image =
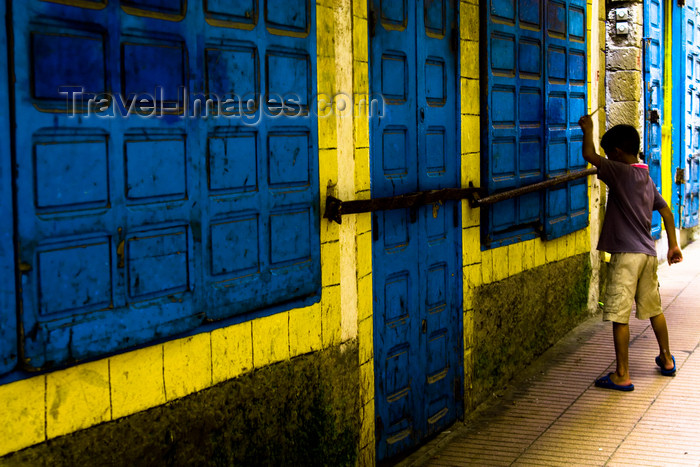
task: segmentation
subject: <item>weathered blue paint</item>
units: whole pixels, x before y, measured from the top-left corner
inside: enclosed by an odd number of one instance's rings
[[[388,458],[416,445],[426,437],[443,429],[461,414],[461,354],[461,225],[459,203],[451,201],[413,210],[395,210],[373,213],[373,248],[375,403],[378,459]],[[456,39],[458,15],[452,2],[427,0],[412,3],[370,1],[370,10],[375,20],[370,39],[370,70],[372,94],[383,94],[386,102],[384,117],[371,120],[370,161],[372,198],[458,186],[460,179],[457,83],[458,70],[457,51],[450,48]]]
[[[12,179],[12,166],[10,136],[10,112],[8,74],[7,40],[7,35],[5,17],[7,10],[5,0],[0,0],[0,62],[0,217],[4,220],[0,226],[0,285],[0,342],[0,374],[10,371],[16,365],[18,352],[17,341],[17,318],[15,288],[15,274],[13,222]]]
[[[650,175],[660,193],[661,191],[661,150],[662,140],[661,129],[664,118],[664,30],[665,19],[664,10],[664,3],[660,0],[645,0],[644,7],[644,96],[645,111],[644,148],[645,160],[649,167]],[[652,217],[652,237],[656,239],[660,238],[661,232],[661,216],[655,211]]]
[[[316,92],[315,5],[310,0],[251,2],[232,6],[218,0],[199,2],[148,0],[110,2],[14,1],[13,7],[16,136],[18,260],[32,267],[21,275],[24,364],[34,369],[87,358],[191,330],[206,321],[225,318],[318,294],[320,287],[320,262],[317,128],[312,99]],[[59,93],[59,86],[83,86],[88,93],[111,93],[114,98],[88,116],[87,98],[78,103],[78,115],[71,116],[67,96]],[[194,108],[195,99],[218,96],[223,106],[219,109]],[[241,102],[250,114],[232,117]],[[155,117],[123,116],[131,110]],[[282,97],[286,114],[279,116]]]
[[[700,3],[695,0],[687,0],[685,7],[674,6],[674,15],[681,19],[674,23],[674,43],[678,42],[679,74],[682,78],[681,85],[674,87],[674,94],[679,110],[680,122],[673,170],[680,168],[685,172],[684,182],[676,185],[673,202],[679,206],[680,214],[676,216],[681,227],[686,228],[697,226],[700,195],[700,15],[695,8],[700,7]]]
[[[563,2],[531,0],[515,2],[511,0],[491,0],[484,9],[486,18],[482,38],[485,58],[482,91],[482,128],[483,186],[493,193],[527,185],[585,167],[581,154],[582,134],[576,122],[586,112],[587,94],[586,25],[586,2],[578,0]],[[482,211],[483,247],[488,248],[537,237],[555,238],[585,227],[588,222],[587,180],[583,179],[554,188],[498,203]]]

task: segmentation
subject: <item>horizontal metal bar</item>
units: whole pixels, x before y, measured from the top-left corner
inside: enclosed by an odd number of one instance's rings
[[[343,201],[329,195],[326,199],[326,206],[324,217],[341,225],[343,215],[384,210],[408,208],[449,200],[458,200],[467,199],[472,207],[480,207],[544,189],[594,174],[598,171],[593,168],[570,173],[530,185],[484,197],[479,196],[485,193],[485,189],[472,186],[465,188],[450,188],[410,193],[402,195],[364,200],[357,200]]]
[[[522,187],[481,198],[477,196],[470,203],[472,207],[480,207],[520,196],[578,179],[586,177],[597,173],[596,167],[584,170],[572,172],[543,181]]]
[[[377,198],[366,200],[358,200],[342,201],[332,196],[327,196],[324,217],[341,224],[343,215],[384,210],[408,208],[449,200],[471,199],[475,193],[481,192],[484,193],[484,189],[473,187],[467,188],[451,188],[418,192],[390,197]]]

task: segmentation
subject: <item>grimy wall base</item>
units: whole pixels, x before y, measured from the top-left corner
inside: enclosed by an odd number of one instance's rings
[[[495,390],[501,389],[516,373],[528,365],[575,326],[591,316],[587,307],[591,272],[590,255],[586,253],[571,257],[526,271],[503,280],[481,286],[475,291],[474,304],[474,354],[473,400],[476,405],[484,401]]]
[[[355,465],[358,454],[359,430],[358,346],[355,340],[345,345],[301,356],[271,365],[169,403],[110,422],[56,438],[0,458],[0,465],[44,465],[59,466],[94,465],[261,465]]]

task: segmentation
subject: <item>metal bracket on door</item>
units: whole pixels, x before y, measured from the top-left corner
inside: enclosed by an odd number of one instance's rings
[[[649,112],[648,119],[650,123],[659,123],[660,119],[660,117],[658,109],[650,109]]]
[[[680,185],[686,184],[685,183],[685,172],[684,168],[677,167],[675,175],[675,184]]]
[[[324,217],[341,225],[343,215],[394,209],[411,208],[423,205],[449,200],[458,200],[467,199],[472,208],[480,207],[551,187],[598,173],[596,168],[592,168],[583,170],[576,171],[526,186],[488,196],[482,197],[487,191],[483,188],[474,187],[471,182],[469,188],[454,188],[417,192],[389,197],[361,200],[342,201],[332,196],[327,196]]]

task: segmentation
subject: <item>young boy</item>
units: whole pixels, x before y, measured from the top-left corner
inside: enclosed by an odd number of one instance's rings
[[[592,134],[593,123],[590,115],[584,115],[578,122],[583,131],[583,158],[598,168],[598,177],[610,188],[605,217],[597,249],[611,253],[611,259],[604,302],[603,319],[613,322],[613,335],[616,358],[616,371],[596,380],[595,386],[622,391],[631,391],[635,388],[630,378],[628,362],[629,344],[629,320],[633,299],[637,304],[636,318],[641,319],[650,319],[661,353],[655,359],[662,375],[673,376],[676,370],[674,357],[670,354],[667,324],[662,310],[658,288],[656,249],[650,231],[653,210],[658,210],[662,217],[668,238],[668,263],[672,264],[682,261],[682,254],[676,239],[673,214],[657,190],[649,175],[647,165],[638,163],[640,139],[636,129],[628,125],[616,125],[603,135],[600,143],[608,159],[599,156],[595,151]]]

